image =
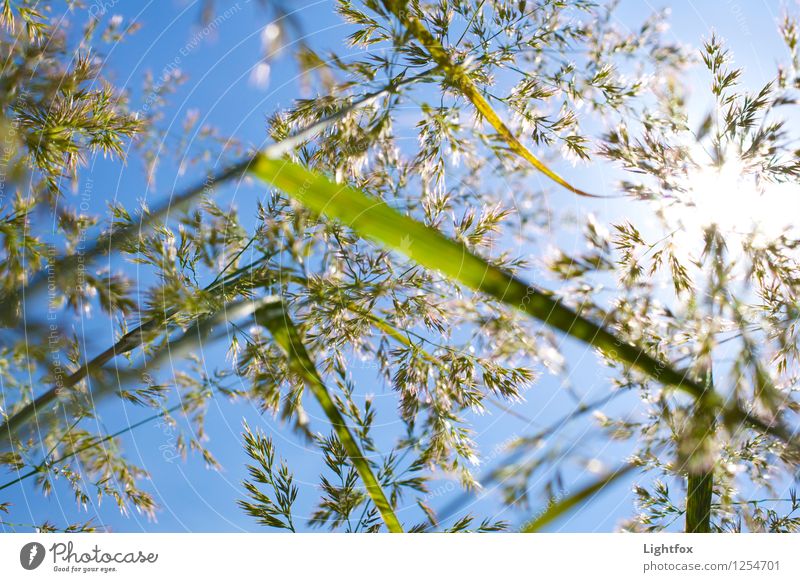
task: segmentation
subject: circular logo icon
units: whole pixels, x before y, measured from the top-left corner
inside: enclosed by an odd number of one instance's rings
[[[23,546],[20,552],[20,562],[23,568],[27,570],[33,570],[40,566],[45,557],[45,549],[43,545],[37,542],[30,542]]]

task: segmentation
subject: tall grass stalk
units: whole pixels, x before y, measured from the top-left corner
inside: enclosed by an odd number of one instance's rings
[[[695,414],[691,421],[693,423],[694,449],[689,456],[688,465],[687,490],[685,524],[685,533],[709,533],[712,505],[713,481],[715,457],[709,458],[708,450],[712,447],[704,446],[708,440],[712,438],[715,430],[715,419],[703,407],[697,407]],[[710,365],[704,375],[704,384],[707,391],[713,391],[713,373]]]
[[[339,184],[294,162],[257,155],[250,166],[249,172],[281,190],[315,213],[338,220],[364,237],[404,254],[420,265],[440,272],[471,289],[484,293],[582,342],[597,348],[611,358],[640,371],[666,386],[676,388],[693,396],[701,406],[715,413],[720,412],[729,424],[744,425],[785,441],[794,454],[798,448],[787,429],[777,424],[766,423],[744,411],[735,403],[726,406],[723,397],[692,379],[689,371],[676,369],[648,354],[646,350],[619,338],[603,326],[590,321],[549,294],[505,272],[472,253],[460,243],[450,240],[438,231],[394,210],[384,202],[346,185]]]
[[[367,493],[380,513],[389,531],[393,533],[403,533],[403,528],[383,490],[346,423],[318,372],[302,341],[299,333],[282,303],[262,307],[256,314],[257,322],[269,329],[276,343],[287,356],[290,369],[303,380],[323,410],[365,486]]]

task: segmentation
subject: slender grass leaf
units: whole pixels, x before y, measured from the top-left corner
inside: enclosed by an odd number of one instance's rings
[[[650,355],[643,349],[617,337],[603,326],[589,320],[547,292],[528,284],[496,267],[469,251],[463,244],[449,239],[440,232],[393,209],[385,203],[347,185],[339,184],[294,162],[256,154],[249,170],[252,174],[284,192],[314,213],[338,220],[365,238],[402,253],[420,265],[439,272],[473,290],[484,293],[584,343],[594,346],[612,359],[638,370],[666,386],[674,387],[695,397],[702,406],[714,411],[721,410],[729,424],[743,424],[787,442],[792,453],[800,456],[800,451],[790,432],[778,423],[766,423],[742,410],[734,403],[728,406],[720,395],[695,381],[688,371],[674,368]]]
[[[630,464],[623,466],[609,474],[605,475],[566,498],[548,506],[546,510],[537,517],[524,525],[521,529],[521,533],[531,533],[539,531],[545,526],[565,515],[578,506],[601,491],[603,488],[631,472],[637,466]]]
[[[686,516],[685,529],[686,533],[710,533],[710,522],[713,487],[713,470],[707,470],[697,473],[691,472],[688,477],[687,483]]]
[[[257,322],[269,329],[276,343],[287,355],[290,368],[298,377],[302,378],[322,408],[364,484],[368,494],[379,511],[389,531],[395,533],[402,533],[403,529],[368,462],[362,453],[358,444],[350,431],[345,420],[323,382],[300,337],[299,333],[282,304],[267,305],[256,313]]]
[[[676,386],[696,396],[703,392],[702,387],[688,378],[686,372],[676,370],[650,356],[643,350],[619,339],[602,327],[585,318],[548,294],[497,268],[468,250],[461,243],[450,240],[436,230],[396,211],[382,201],[372,198],[349,186],[336,183],[293,162],[258,156],[250,169],[253,174],[283,191],[314,212],[340,221],[365,237],[405,254],[420,265],[438,271],[471,289],[482,292],[578,339],[602,350],[610,356],[642,371],[663,383]]]
[[[704,446],[715,432],[715,422],[713,416],[705,409],[698,406],[692,418],[692,427],[693,433],[692,444],[693,450],[688,459],[688,468],[685,526],[686,533],[710,533],[710,524],[713,488],[714,463],[712,458],[703,458],[708,452],[708,447]],[[710,365],[705,372],[705,386],[707,390],[713,390],[713,375]],[[698,460],[692,457],[700,457]]]

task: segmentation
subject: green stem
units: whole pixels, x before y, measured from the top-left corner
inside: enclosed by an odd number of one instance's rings
[[[678,369],[650,354],[644,349],[617,336],[604,324],[597,324],[571,308],[550,292],[528,284],[472,253],[460,243],[450,240],[437,230],[396,211],[384,202],[347,185],[334,183],[326,177],[291,161],[257,155],[248,169],[250,173],[284,192],[316,214],[340,221],[360,235],[406,255],[419,265],[440,272],[453,281],[494,298],[582,342],[596,347],[610,358],[638,370],[664,385],[674,387],[689,394],[710,411],[722,413],[728,423],[741,424],[782,440],[797,454],[799,448],[789,432],[782,424],[768,424],[742,410],[735,402],[728,407],[723,397],[690,378],[687,371]]]
[[[290,369],[304,381],[322,408],[364,484],[368,494],[379,511],[389,531],[395,533],[402,533],[403,529],[370,466],[349,429],[345,420],[323,382],[301,339],[298,331],[282,303],[264,307],[255,313],[256,320],[269,329],[276,343],[287,356]]]
[[[708,448],[704,443],[713,436],[715,424],[714,416],[707,407],[703,406],[701,397],[695,404],[696,409],[692,419],[694,424],[692,432],[693,453],[689,459],[688,468],[685,533],[710,533],[710,527],[713,486],[714,459],[705,458]],[[704,389],[708,393],[713,393],[713,381],[712,370],[710,364],[705,373]],[[699,459],[692,459],[698,455]]]
[[[690,473],[687,482],[687,496],[686,525],[685,529],[686,533],[710,533],[710,526],[711,506],[713,483],[713,476],[712,471],[703,471],[698,473]]]

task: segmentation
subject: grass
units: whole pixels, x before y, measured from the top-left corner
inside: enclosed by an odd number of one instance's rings
[[[525,524],[521,529],[521,533],[531,533],[538,532],[543,528],[582,504],[600,492],[603,488],[630,473],[636,466],[632,464],[627,464],[603,476],[569,496],[548,505],[542,513]]]
[[[290,369],[294,374],[303,379],[306,385],[319,403],[362,481],[370,498],[380,513],[389,531],[393,533],[402,533],[403,529],[371,468],[369,463],[361,451],[346,422],[322,380],[301,339],[300,334],[282,303],[268,305],[256,312],[256,321],[269,329],[276,343],[287,356]]]
[[[317,214],[340,221],[363,237],[404,254],[420,265],[440,272],[474,291],[483,293],[603,352],[608,356],[651,377],[665,385],[677,388],[693,396],[708,411],[721,411],[729,422],[745,423],[759,431],[791,442],[782,428],[766,425],[736,407],[723,407],[722,397],[692,379],[687,371],[677,369],[618,337],[608,329],[587,319],[545,291],[528,284],[496,267],[468,250],[460,243],[449,239],[436,230],[425,225],[352,187],[336,183],[324,176],[293,162],[261,153],[221,174],[223,180],[233,179],[244,170],[279,189]],[[275,328],[275,339],[285,350],[321,404],[331,401],[326,411],[375,503],[391,531],[401,531],[401,526],[351,435],[335,406],[296,333]],[[9,418],[0,429],[0,439],[6,439],[27,421],[35,408],[50,403],[38,401]],[[126,345],[116,345],[90,362],[89,369],[136,347],[126,335],[121,341]],[[282,146],[267,150],[271,155],[285,150]],[[698,493],[707,489],[703,482],[699,482]],[[87,370],[83,368],[77,372],[83,377]],[[123,230],[119,236],[125,238],[129,234]],[[575,505],[561,505],[566,510]],[[290,321],[284,311],[284,322]],[[43,397],[52,399],[49,391]]]
[[[450,84],[461,92],[507,144],[511,151],[518,155],[551,180],[577,195],[594,198],[601,198],[602,196],[591,194],[574,186],[546,165],[537,157],[520,141],[483,96],[462,66],[453,62],[445,48],[409,10],[405,1],[391,0],[383,0],[384,7],[397,17],[401,23],[421,44],[431,58],[447,78]]]

